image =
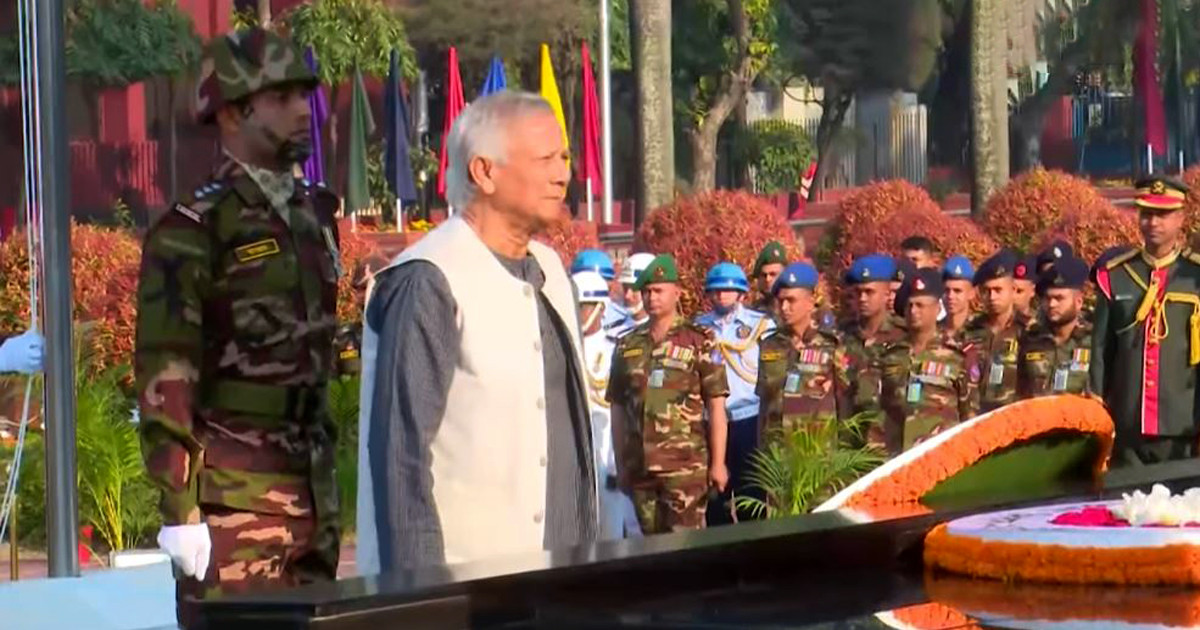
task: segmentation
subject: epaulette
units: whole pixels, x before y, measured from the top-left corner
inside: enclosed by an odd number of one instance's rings
[[[841,343],[842,337],[840,333],[835,329],[824,328],[818,327],[816,330],[818,334],[823,336],[837,343]]]
[[[1114,257],[1107,262],[1105,266],[1106,269],[1111,270],[1127,262],[1136,257],[1141,255],[1142,251],[1143,250],[1135,248]]]
[[[1200,265],[1200,254],[1190,248],[1186,248],[1183,253],[1183,257],[1195,264]]]
[[[171,211],[180,214],[188,219],[197,223],[201,223],[205,214],[227,196],[232,189],[222,181],[216,180],[207,182],[194,190],[190,195],[186,195],[179,201],[172,205]]]

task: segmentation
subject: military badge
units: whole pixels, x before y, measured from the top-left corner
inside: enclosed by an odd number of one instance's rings
[[[751,331],[750,327],[744,324],[739,324],[736,330],[737,337],[743,340],[749,338]]]
[[[183,215],[193,221],[198,223],[202,222],[200,214],[191,208],[181,203],[177,203],[173,206],[173,210]]]

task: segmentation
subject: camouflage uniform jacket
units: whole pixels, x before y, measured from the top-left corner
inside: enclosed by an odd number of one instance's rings
[[[1052,330],[1042,322],[1037,322],[1022,335],[1019,346],[1018,373],[1018,396],[1022,399],[1046,395],[1069,393],[1074,394],[1085,394],[1090,391],[1089,374],[1092,333],[1092,325],[1081,317],[1069,337],[1062,345],[1058,344]]]
[[[782,428],[789,432],[808,422],[831,418],[840,419],[848,417],[852,390],[848,369],[850,360],[837,335],[809,327],[798,344],[791,329],[776,329],[760,342],[757,391],[764,411],[760,416],[760,435]]]
[[[942,333],[924,351],[914,354],[910,341],[905,339],[888,346],[881,356],[882,390],[881,403],[885,413],[885,444],[889,454],[894,455],[906,450],[926,437],[974,416],[977,411],[980,370],[974,349]]]
[[[1014,314],[1014,318],[1010,325],[995,335],[988,326],[986,315],[981,314],[971,319],[959,337],[961,343],[973,345],[979,358],[981,373],[979,406],[981,411],[989,411],[1017,401],[1017,364],[1019,340],[1022,333],[1029,328],[1031,322],[1018,314]]]
[[[205,186],[176,204],[150,228],[144,244],[138,293],[135,363],[144,457],[152,480],[162,491],[161,511],[166,525],[201,523],[201,504],[301,518],[336,516],[337,496],[333,481],[333,431],[328,418],[325,390],[332,368],[339,261],[337,228],[332,215],[338,202],[332,194],[298,179],[289,198],[272,195],[286,204],[286,218],[241,164],[226,159]]]
[[[678,317],[661,343],[655,343],[650,332],[650,323],[643,324],[617,341],[606,397],[613,405],[621,405],[629,421],[623,443],[617,445],[635,480],[701,474],[706,470],[704,404],[710,399],[729,396],[725,368],[713,360],[717,347],[713,332]]]
[[[880,380],[879,365],[882,351],[890,344],[900,341],[904,336],[904,330],[899,327],[896,319],[888,316],[873,337],[867,338],[857,321],[851,322],[842,329],[842,337],[846,353],[849,359],[849,378],[851,379],[853,396],[847,417],[862,414],[872,414],[877,415],[882,412],[879,404],[880,388]]]

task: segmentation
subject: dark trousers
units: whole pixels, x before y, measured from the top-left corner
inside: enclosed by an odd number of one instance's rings
[[[751,457],[757,448],[759,439],[759,425],[758,416],[730,422],[726,454],[726,463],[730,473],[730,482],[726,492],[717,500],[710,501],[706,513],[706,525],[710,527],[734,523],[733,512],[733,501],[735,497],[753,496],[763,498],[761,491],[747,486],[746,477],[751,468]],[[753,520],[752,514],[745,510],[737,510],[737,522]]]
[[[1177,436],[1135,436],[1129,439],[1124,439],[1118,434],[1111,462],[1112,467],[1134,467],[1178,460],[1195,458],[1197,454],[1197,437],[1193,435]]]

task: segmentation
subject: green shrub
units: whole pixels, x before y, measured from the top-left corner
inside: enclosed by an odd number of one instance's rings
[[[360,380],[358,377],[344,377],[330,381],[329,387],[329,413],[337,431],[337,443],[335,453],[336,479],[340,503],[340,519],[343,535],[352,532],[356,525],[356,510],[358,447],[358,427]]]
[[[753,122],[740,136],[738,155],[743,163],[755,168],[755,182],[757,191],[762,194],[770,194],[782,191],[799,190],[802,176],[817,154],[812,141],[801,125],[785,120],[767,119]]]
[[[865,417],[856,417],[844,422],[815,422],[801,429],[775,432],[768,438],[765,445],[752,455],[751,470],[747,477],[747,482],[765,493],[765,500],[754,497],[738,498],[738,508],[769,519],[790,517],[806,513],[847,485],[885,460],[884,456],[876,447],[856,445],[863,443],[862,434],[869,422]]]

